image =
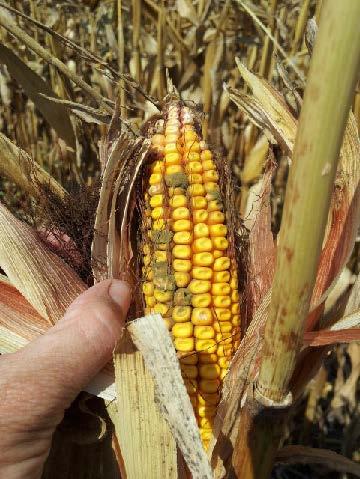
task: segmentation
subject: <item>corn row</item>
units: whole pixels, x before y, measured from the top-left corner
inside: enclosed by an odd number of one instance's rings
[[[193,114],[189,108],[173,102],[169,107],[164,131],[151,137],[156,158],[152,165],[148,188],[145,196],[147,241],[144,248],[144,270],[145,281],[143,285],[146,313],[157,312],[162,314],[172,335],[179,358],[184,379],[198,422],[203,443],[206,448],[212,433],[213,420],[220,397],[219,393],[222,381],[228,369],[230,360],[239,343],[240,314],[236,265],[228,253],[229,246],[225,216],[219,185],[219,175],[210,151],[195,131]]]

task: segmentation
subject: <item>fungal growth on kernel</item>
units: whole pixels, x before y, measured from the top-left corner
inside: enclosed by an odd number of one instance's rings
[[[143,289],[146,314],[160,312],[171,334],[180,362],[183,377],[198,423],[203,444],[206,449],[212,436],[213,421],[220,398],[221,385],[229,366],[230,361],[239,344],[240,313],[236,262],[229,250],[229,240],[223,201],[219,183],[219,173],[210,150],[197,132],[192,110],[177,100],[169,104],[158,132],[152,136],[153,157],[144,200],[143,245]]]

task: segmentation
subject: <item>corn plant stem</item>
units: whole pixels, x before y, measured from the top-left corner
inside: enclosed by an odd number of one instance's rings
[[[358,19],[360,15],[360,2],[328,0],[324,5],[308,78],[293,155],[293,161],[288,182],[278,248],[277,259],[269,317],[265,328],[264,343],[259,376],[254,394],[249,394],[249,399],[242,411],[241,423],[233,460],[233,466],[238,477],[244,479],[267,479],[270,474],[274,456],[291,401],[289,393],[289,382],[294,371],[303,335],[304,325],[308,312],[323,240],[340,148],[360,65],[360,31],[358,27]]]
[[[105,111],[111,114],[113,113],[113,108],[107,104],[103,97],[72,71],[62,62],[51,54],[48,50],[44,48],[14,22],[10,20],[2,14],[0,14],[0,25],[16,38],[22,43],[48,63],[56,68],[72,81],[92,98],[97,102],[98,106],[102,108]]]
[[[308,311],[325,230],[340,148],[360,65],[360,31],[357,20],[360,15],[360,2],[328,0],[324,5],[324,14],[314,49],[293,155],[293,162],[288,182],[278,250],[269,321],[265,330],[265,344],[258,384],[259,391],[266,397],[275,401],[283,401],[288,392],[288,384],[295,366],[296,358],[302,339],[303,327]]]

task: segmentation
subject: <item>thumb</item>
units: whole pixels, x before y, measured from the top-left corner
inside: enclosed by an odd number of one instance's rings
[[[129,287],[126,283],[116,280],[106,280],[92,287],[79,296],[68,309],[63,319],[59,322],[45,334],[14,355],[18,355],[15,363],[20,365],[21,372],[17,372],[17,383],[21,384],[22,394],[30,394],[37,402],[38,413],[45,415],[65,409],[78,394],[111,358],[114,348],[124,329],[126,316],[131,300]],[[39,411],[42,401],[44,401],[43,410]],[[45,411],[46,406],[51,409]]]

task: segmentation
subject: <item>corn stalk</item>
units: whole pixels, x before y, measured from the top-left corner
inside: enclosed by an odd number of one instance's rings
[[[293,161],[286,193],[269,317],[266,327],[260,372],[257,384],[249,393],[247,402],[242,412],[241,427],[233,460],[233,465],[238,477],[264,479],[269,476],[275,455],[282,433],[282,427],[291,403],[291,394],[289,383],[293,373],[302,341],[305,321],[308,314],[325,230],[339,153],[360,64],[360,33],[357,20],[360,14],[360,3],[347,0],[340,3],[335,0],[329,0],[324,5],[317,39],[311,64],[294,150]]]

